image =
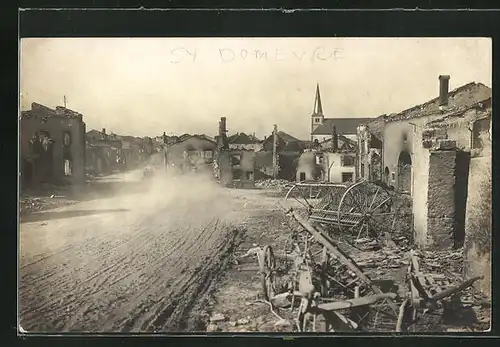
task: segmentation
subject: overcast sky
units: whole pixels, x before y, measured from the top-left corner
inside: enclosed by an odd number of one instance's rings
[[[86,39],[22,39],[21,46],[20,89],[22,110],[28,109],[33,101],[52,107],[63,104],[63,95],[67,97],[67,107],[82,113],[88,130],[105,128],[116,133],[140,136],[155,136],[164,133],[205,133],[212,136],[216,134],[220,117],[227,116],[227,126],[230,134],[237,132],[256,133],[260,138],[270,133],[274,123],[280,129],[302,139],[308,139],[310,120],[314,101],[316,82],[320,84],[324,112],[327,117],[375,117],[381,114],[397,112],[438,96],[438,74],[451,74],[450,90],[473,80],[491,86],[492,72],[492,48],[490,39],[356,39],[352,38],[206,39],[148,39],[134,38]]]

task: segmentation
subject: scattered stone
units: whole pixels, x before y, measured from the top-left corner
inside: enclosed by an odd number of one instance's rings
[[[282,328],[288,328],[292,326],[292,325],[289,321],[285,319],[282,319],[278,321],[274,324],[275,327]]]
[[[260,316],[256,318],[255,322],[258,324],[263,324],[265,322],[265,318],[262,316]]]
[[[273,322],[267,322],[262,324],[258,327],[258,331],[270,332],[275,331],[275,327]]]
[[[229,321],[229,325],[233,327],[235,327],[237,324],[237,322],[235,321]]]
[[[226,317],[223,315],[219,313],[216,314],[215,314],[210,318],[210,322],[214,322],[213,323],[217,322],[221,322],[226,320]]]
[[[220,331],[220,328],[215,324],[209,324],[207,327],[207,332],[215,332]]]
[[[291,306],[291,302],[289,298],[291,294],[287,293],[282,293],[273,297],[272,302],[276,307],[285,308],[289,307]]]
[[[240,319],[238,319],[237,322],[238,325],[245,325],[249,323],[250,321],[248,319],[244,318]]]

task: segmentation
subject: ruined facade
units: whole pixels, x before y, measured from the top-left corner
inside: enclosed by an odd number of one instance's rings
[[[21,182],[25,185],[42,183],[63,184],[85,184],[85,125],[82,114],[76,112],[63,107],[58,106],[54,109],[33,102],[30,110],[21,112],[20,125],[20,152]]]
[[[312,180],[327,181],[333,183],[343,183],[354,182],[356,179],[356,146],[355,142],[341,135],[337,134],[334,127],[329,139],[320,143],[313,149],[307,150],[300,156],[296,176],[296,181],[308,181]]]
[[[388,184],[394,186],[398,192],[411,195],[413,202],[414,230],[416,243],[421,247],[444,248],[459,247],[463,243],[464,233],[463,229],[467,196],[469,157],[472,139],[469,122],[484,113],[488,113],[488,101],[491,97],[491,89],[479,83],[470,83],[447,93],[449,76],[440,76],[440,96],[426,103],[387,117],[383,132],[383,147],[382,151],[384,172]]]
[[[86,172],[93,175],[106,175],[125,168],[125,158],[122,152],[122,143],[116,135],[107,133],[105,128],[100,131],[92,130],[86,133]]]
[[[168,146],[165,150],[165,159],[167,170],[180,173],[194,172],[192,171],[211,173],[214,159],[214,154],[218,145],[215,140],[204,135],[190,135],[181,137],[177,142]]]
[[[216,138],[217,143],[216,148],[215,159],[213,165],[215,177],[219,180],[220,184],[226,187],[247,188],[254,188],[256,165],[256,154],[254,149],[241,149],[235,148],[231,149],[229,141],[226,135],[227,131],[226,124],[226,118],[222,117],[219,123],[219,134]]]
[[[388,172],[384,172],[382,162],[383,140],[383,131],[385,124],[386,115],[382,115],[366,123],[362,124],[357,127],[357,134],[356,171],[358,179],[366,180],[374,182],[381,181],[387,182],[389,177]]]

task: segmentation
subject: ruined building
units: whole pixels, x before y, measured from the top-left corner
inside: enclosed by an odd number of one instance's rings
[[[319,84],[317,84],[314,106],[313,113],[311,114],[311,118],[310,141],[312,142],[316,140],[320,142],[330,139],[334,126],[335,126],[337,133],[346,137],[356,142],[356,129],[359,124],[369,121],[371,118],[325,118],[322,105]]]
[[[366,123],[362,124],[357,127],[357,149],[356,158],[357,156],[356,170],[358,178],[374,182],[377,181],[381,181],[384,179],[384,175],[388,177],[388,173],[383,172],[382,158],[383,136],[383,131],[385,125],[386,115],[382,115]]]
[[[445,248],[459,245],[463,240],[463,222],[464,218],[467,194],[466,193],[468,180],[467,176],[472,139],[469,122],[477,116],[491,111],[487,102],[491,97],[491,89],[479,83],[470,83],[448,92],[449,76],[440,76],[440,96],[428,102],[387,118],[384,129],[383,162],[386,180],[400,192],[410,194],[413,200],[415,240],[419,246]]]
[[[229,148],[233,149],[242,150],[252,150],[256,152],[262,149],[262,141],[255,137],[255,134],[248,135],[244,133],[236,133],[228,138]]]
[[[85,125],[82,114],[60,106],[53,109],[33,102],[30,110],[21,112],[20,127],[21,181],[24,185],[44,183],[59,184],[80,184],[85,183]]]
[[[356,143],[345,136],[337,134],[335,125],[329,139],[323,141],[313,148],[306,150],[299,158],[296,177],[296,181],[309,181],[314,180],[335,183],[343,183],[354,182],[356,179],[356,172],[355,168],[356,158]]]
[[[206,135],[194,135],[184,134],[178,138],[176,142],[169,145],[165,150],[165,160],[167,171],[177,172],[177,173],[200,172],[211,173],[214,159],[214,154],[216,150],[217,146],[216,140]]]
[[[227,137],[226,118],[222,117],[219,123],[219,134],[216,138],[217,144],[217,150],[214,163],[214,174],[221,184],[226,187],[249,188],[254,187],[255,177],[255,162],[256,154],[254,149],[231,149]]]

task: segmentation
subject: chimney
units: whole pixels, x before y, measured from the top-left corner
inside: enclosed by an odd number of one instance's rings
[[[220,135],[225,134],[227,132],[226,127],[226,117],[221,117],[220,126]]]
[[[337,152],[338,150],[338,137],[336,129],[336,128],[335,124],[333,127],[332,134],[332,148],[333,152]]]
[[[106,135],[106,129],[104,128],[102,128],[102,131],[101,131],[103,135]]]
[[[440,75],[439,78],[440,83],[439,90],[439,106],[447,106],[448,104],[449,83],[450,77],[449,75]]]

